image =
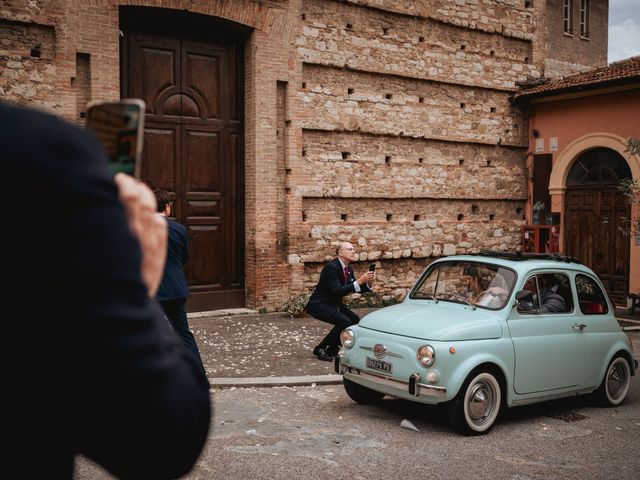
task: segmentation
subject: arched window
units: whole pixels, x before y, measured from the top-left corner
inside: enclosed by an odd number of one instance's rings
[[[596,185],[618,185],[622,179],[632,177],[629,166],[624,158],[618,153],[612,149],[599,147],[601,148],[594,148],[583,153],[574,163],[569,172],[567,179],[567,186]]]

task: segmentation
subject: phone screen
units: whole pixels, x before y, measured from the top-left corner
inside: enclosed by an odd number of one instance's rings
[[[130,99],[113,102],[98,102],[92,103],[88,106],[86,128],[94,134],[102,145],[108,158],[110,167],[113,174],[121,172],[140,178],[140,159],[142,150],[144,113],[144,101],[136,99]]]
[[[375,271],[376,265],[377,264],[373,263],[369,265],[369,271]]]

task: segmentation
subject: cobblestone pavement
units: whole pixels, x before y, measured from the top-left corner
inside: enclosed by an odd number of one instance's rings
[[[312,349],[329,331],[332,326],[308,316],[300,318],[294,318],[284,313],[216,317],[191,318],[189,323],[200,349],[202,358],[209,377],[258,377],[281,376],[320,375],[334,373],[332,362],[319,361],[312,354]],[[362,317],[372,309],[356,309],[355,311]]]

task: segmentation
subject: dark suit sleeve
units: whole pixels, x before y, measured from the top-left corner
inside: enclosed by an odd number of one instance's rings
[[[88,361],[89,373],[97,382],[78,394],[84,405],[79,405],[79,411],[84,413],[86,421],[78,423],[78,436],[83,453],[121,477],[172,478],[188,472],[194,464],[207,437],[210,415],[208,384],[199,367],[170,329],[159,306],[148,297],[140,276],[141,253],[136,239],[129,233],[125,214],[110,180],[89,175],[76,179],[78,183],[95,183],[91,191],[80,192],[85,198],[70,209],[66,227],[79,241],[69,242],[68,256],[79,261],[71,266],[79,274],[73,288],[81,298],[77,328],[85,333],[79,341],[86,345],[82,356]]]
[[[542,304],[540,308],[540,312],[547,312],[554,313],[563,312],[566,310],[565,303],[563,297],[556,293],[552,292],[548,292],[542,300]]]
[[[359,288],[361,288],[361,292],[359,293],[365,293],[372,292],[372,290],[368,287],[366,283]]]
[[[49,414],[61,417],[66,431],[54,433],[70,440],[70,448],[87,456],[121,478],[174,478],[190,471],[204,444],[209,427],[210,407],[208,384],[196,363],[170,329],[157,303],[149,298],[140,275],[141,255],[139,244],[129,230],[124,209],[118,199],[118,192],[105,161],[94,140],[81,130],[40,114],[27,117],[23,125],[16,126],[16,132],[31,132],[9,152],[10,178],[25,179],[20,183],[28,212],[40,202],[41,221],[33,223],[15,215],[16,228],[24,237],[17,253],[23,264],[11,270],[37,272],[43,288],[39,304],[27,313],[38,323],[30,340],[30,355],[42,356],[42,367],[47,366],[47,375],[56,380],[57,387],[52,401],[61,408]],[[17,276],[17,283],[26,280]]]
[[[344,274],[340,267],[340,263],[334,260],[326,265],[321,272],[319,283],[323,285],[324,289],[328,292],[336,303],[337,303],[345,296],[349,294],[355,293],[355,288],[352,281],[350,281],[344,286],[342,282],[342,278]]]

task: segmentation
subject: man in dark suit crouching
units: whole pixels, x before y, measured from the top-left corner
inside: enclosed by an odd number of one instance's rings
[[[355,293],[370,292],[376,274],[372,271],[364,272],[356,281],[353,269],[349,264],[353,261],[357,260],[358,256],[352,244],[347,242],[341,242],[336,249],[337,258],[327,263],[321,272],[318,283],[306,307],[306,311],[315,318],[334,325],[334,326],[324,339],[314,348],[313,353],[319,360],[330,361],[337,356],[340,344],[340,334],[342,330],[359,322],[359,316],[345,306],[341,301],[344,296]]]

